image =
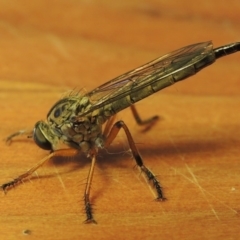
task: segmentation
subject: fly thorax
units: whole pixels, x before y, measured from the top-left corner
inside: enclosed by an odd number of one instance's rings
[[[105,122],[105,118],[102,118],[100,115],[91,113],[85,116],[84,113],[91,105],[87,96],[69,96],[69,97],[62,99],[55,104],[49,112],[47,116],[48,123],[53,132],[58,136],[59,140],[72,147],[80,149],[84,152],[87,153],[94,148],[104,147],[104,140],[102,134],[102,124]]]
[[[79,98],[71,96],[71,97],[64,98],[60,100],[52,107],[47,116],[47,119],[48,121],[53,127],[58,128],[62,125],[69,121],[72,117],[76,115],[76,109],[78,108],[79,104]]]
[[[71,139],[81,147],[79,148],[85,148],[89,147],[89,149],[103,146],[98,143],[102,140],[102,124],[98,124],[97,118],[93,118],[90,116],[86,117],[77,117],[72,123],[72,128],[67,130],[66,134],[71,135]],[[96,143],[97,140],[97,145]]]

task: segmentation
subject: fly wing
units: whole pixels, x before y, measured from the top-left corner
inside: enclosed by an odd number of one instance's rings
[[[159,75],[159,81],[169,74],[172,74],[182,70],[186,67],[199,61],[202,59],[212,51],[212,45],[211,40],[207,42],[199,43],[187,46],[172,52],[154,60],[142,66],[137,68],[109,81],[88,93],[86,95],[90,100],[90,107],[85,110],[86,111],[80,114],[84,115],[107,104],[112,104],[110,103],[117,100],[130,94],[132,90],[136,91],[139,86],[148,85],[151,81],[154,75]]]

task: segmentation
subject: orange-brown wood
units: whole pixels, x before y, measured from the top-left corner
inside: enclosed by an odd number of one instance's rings
[[[123,132],[119,135],[110,148],[99,152],[91,190],[91,198],[94,205],[94,214],[98,224],[84,225],[83,193],[91,161],[80,154],[72,157],[59,157],[51,160],[34,174],[32,179],[25,182],[0,197],[0,239],[23,239],[27,233],[34,239],[216,239],[235,239],[239,238],[240,166],[240,52],[218,61],[195,76],[162,91],[138,103],[137,108],[142,117],[148,118],[156,114],[160,114],[160,120],[148,131],[144,131],[134,121],[129,109],[120,113],[116,118],[124,120],[129,128],[147,166],[157,175],[163,187],[164,194],[169,199],[165,202],[154,202],[154,196],[143,178],[136,169]],[[43,1],[17,1],[0,1],[0,98],[1,120],[0,136],[2,139],[19,129],[32,128],[37,121],[45,119],[47,112],[56,101],[73,89],[81,90],[85,89],[90,90],[104,82],[166,53],[189,44],[213,39],[215,47],[240,40],[240,2],[231,0],[227,2],[213,1],[127,1]],[[1,140],[0,145],[1,157],[0,182],[4,183],[19,175],[34,165],[49,153],[40,149],[29,139],[18,138],[9,147]]]

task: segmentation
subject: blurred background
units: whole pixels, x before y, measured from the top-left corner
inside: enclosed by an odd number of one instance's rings
[[[0,5],[0,47],[1,51],[0,58],[0,78],[12,81],[45,83],[55,87],[85,87],[89,90],[104,82],[129,70],[171,51],[190,44],[205,41],[212,40],[215,47],[240,40],[239,23],[240,19],[239,14],[240,4],[238,0],[222,1],[202,1],[198,3],[186,0],[180,2],[155,0],[141,1],[137,0],[125,1],[84,0],[34,1],[24,0],[11,2],[1,0]],[[231,69],[224,67],[225,62],[220,62],[221,73],[211,68],[201,75],[201,82],[197,76],[194,80],[179,86],[179,92],[184,93],[189,91],[197,93],[214,93],[207,87],[206,76],[214,72],[214,91],[221,91],[223,86],[218,87],[220,81],[226,82],[229,70],[238,76],[238,66],[230,63]],[[224,93],[234,93],[236,89],[234,85],[240,80],[236,78],[232,84],[227,84],[228,88],[224,89]],[[225,61],[232,61],[239,56],[233,56]],[[167,89],[171,92],[176,90]]]

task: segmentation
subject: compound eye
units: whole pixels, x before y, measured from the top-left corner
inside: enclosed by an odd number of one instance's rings
[[[46,138],[42,132],[41,128],[40,127],[41,122],[37,122],[33,131],[33,138],[36,144],[41,148],[45,150],[52,150],[52,146],[51,144]]]

